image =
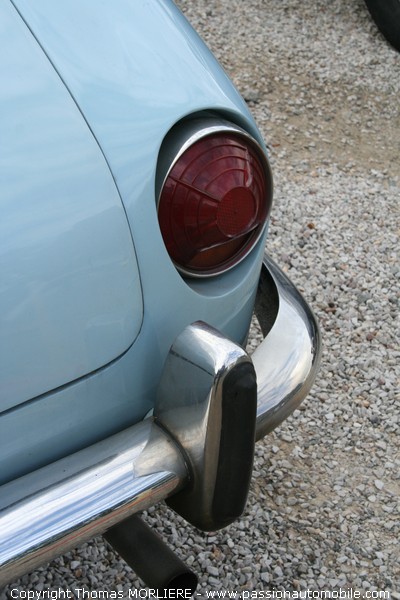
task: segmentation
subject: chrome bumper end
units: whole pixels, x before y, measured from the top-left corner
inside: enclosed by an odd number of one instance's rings
[[[266,338],[250,358],[241,348],[205,324],[197,323],[190,326],[178,337],[169,354],[162,380],[154,418],[146,420],[106,440],[0,487],[0,587],[56,556],[107,530],[116,523],[168,497],[174,507],[188,506],[186,518],[198,526],[208,528],[222,526],[237,517],[246,496],[246,490],[238,503],[224,505],[225,497],[235,496],[235,492],[225,493],[224,469],[237,472],[237,489],[247,485],[251,470],[254,442],[276,427],[298,406],[308,392],[315,378],[321,348],[319,330],[313,314],[295,287],[266,255],[263,264],[255,311]],[[241,438],[238,452],[232,458],[229,443]],[[237,411],[237,418],[231,418],[230,405]],[[254,368],[257,380],[257,393],[253,384]],[[247,433],[243,435],[238,423],[243,423]],[[254,396],[254,402],[246,399]]]
[[[321,338],[318,324],[310,308],[300,293],[286,276],[269,257],[265,254],[259,285],[259,291],[256,302],[255,311],[265,338],[251,356],[257,375],[257,385],[258,389],[257,410],[256,439],[259,440],[274,429],[298,407],[308,393],[315,379],[320,360],[321,350]]]

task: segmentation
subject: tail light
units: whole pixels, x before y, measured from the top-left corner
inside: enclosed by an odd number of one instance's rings
[[[242,130],[233,126],[222,126],[204,129],[188,140],[168,171],[161,189],[158,206],[158,215],[161,232],[168,252],[178,269],[188,275],[203,276],[218,274],[234,266],[250,252],[264,230],[272,200],[272,179],[267,159],[258,143]]]

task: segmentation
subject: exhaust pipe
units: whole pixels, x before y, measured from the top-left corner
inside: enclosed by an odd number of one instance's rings
[[[198,578],[154,532],[139,516],[135,514],[114,526],[103,535],[107,541],[133,569],[149,588],[156,591],[159,596],[169,597],[164,590],[185,590],[185,598],[188,591],[192,596],[197,588]]]

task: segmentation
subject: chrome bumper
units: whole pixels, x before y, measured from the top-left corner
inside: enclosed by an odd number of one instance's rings
[[[314,316],[299,293],[287,278],[269,258],[265,255],[255,310],[266,338],[249,359],[242,349],[203,324],[195,324],[185,330],[171,350],[160,386],[160,396],[154,418],[146,420],[106,440],[3,486],[0,503],[0,587],[56,556],[107,530],[116,523],[164,499],[172,497],[171,504],[183,493],[185,506],[192,506],[193,513],[203,511],[207,525],[212,506],[209,499],[216,487],[217,472],[220,467],[214,459],[221,444],[220,425],[223,420],[223,388],[232,369],[255,367],[257,379],[257,396],[255,436],[256,441],[276,427],[300,404],[312,385],[318,365],[320,350],[320,335]],[[173,406],[177,393],[173,369],[178,369],[180,381],[193,381],[191,368],[200,373],[201,382],[194,394],[191,390]],[[193,406],[188,413],[187,400]],[[211,388],[204,392],[211,380]]]
[[[257,375],[258,392],[257,409],[256,438],[258,440],[273,430],[297,408],[308,393],[315,379],[319,364],[321,349],[321,339],[318,324],[310,308],[300,293],[287,277],[269,257],[265,255],[260,279],[255,311],[265,338],[251,356]]]

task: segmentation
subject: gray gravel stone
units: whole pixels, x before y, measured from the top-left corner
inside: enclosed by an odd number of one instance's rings
[[[211,589],[294,590],[340,588],[390,590],[393,599],[400,599],[400,553],[399,344],[399,285],[400,115],[400,55],[387,45],[373,23],[362,0],[267,0],[178,0],[178,4],[205,39],[245,97],[265,137],[275,178],[275,197],[267,249],[306,296],[318,316],[325,344],[319,378],[304,404],[283,425],[255,447],[255,471],[244,520],[210,536],[192,529],[163,505],[150,510],[145,518],[200,575],[199,594]],[[100,537],[16,582],[19,588],[46,589],[53,586],[120,589],[125,592],[142,584]],[[261,335],[255,321],[249,341],[249,351],[258,345]],[[13,585],[0,592],[0,600],[6,599]]]

